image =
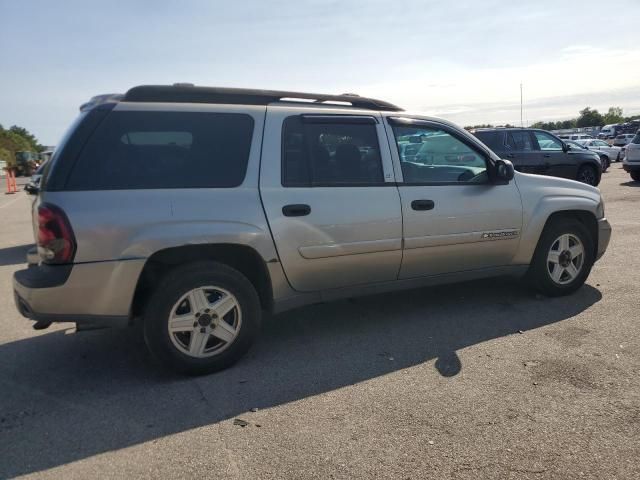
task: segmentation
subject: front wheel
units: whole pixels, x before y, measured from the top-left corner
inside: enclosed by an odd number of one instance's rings
[[[194,374],[204,374],[214,372],[228,367],[240,359],[249,348],[258,334],[261,320],[261,309],[257,292],[249,280],[236,270],[218,262],[200,262],[177,268],[169,272],[151,296],[144,314],[144,332],[146,344],[153,355],[165,365],[181,373]]]
[[[640,182],[640,171],[635,171],[637,172],[630,172],[630,175],[633,180],[637,182]]]
[[[541,236],[529,269],[528,275],[534,287],[542,293],[551,296],[560,296],[572,293],[582,286],[589,274],[594,262],[594,247],[593,240],[587,229],[579,220],[563,217],[554,219],[546,226]]]
[[[584,165],[579,168],[576,179],[578,181],[589,185],[596,186],[599,184],[599,176],[597,172],[596,168],[590,165]]]
[[[610,161],[608,156],[604,155],[603,155],[600,157],[602,166],[602,172],[605,173],[608,169],[610,166]]]

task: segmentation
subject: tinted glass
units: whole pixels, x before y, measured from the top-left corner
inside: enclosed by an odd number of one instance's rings
[[[253,129],[253,118],[244,114],[209,113],[199,112],[114,112],[109,114],[89,140],[72,172],[66,188],[74,190],[233,187],[241,184],[244,178],[248,160]]]
[[[305,123],[300,116],[293,116],[284,120],[282,146],[282,182],[284,186],[339,186],[383,184],[383,174],[377,132],[374,124],[326,123]]]
[[[551,135],[544,132],[534,131],[534,134],[538,143],[540,150],[545,151],[562,151],[562,143],[557,139]]]
[[[640,144],[640,132],[638,132],[631,141],[630,143],[636,144]]]
[[[504,144],[500,140],[501,135],[497,132],[493,131],[479,131],[474,133],[476,137],[491,149],[495,151],[499,151],[504,149]]]
[[[533,146],[531,137],[528,131],[508,131],[506,139],[506,143],[507,147],[511,150],[518,151],[533,151]]]
[[[446,131],[436,128],[417,126],[395,126],[393,130],[400,159],[404,183],[483,183],[487,181],[485,157],[464,142]]]

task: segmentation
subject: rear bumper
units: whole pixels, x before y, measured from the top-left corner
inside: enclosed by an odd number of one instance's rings
[[[606,218],[601,218],[603,219],[598,220],[598,242],[596,260],[600,259],[604,254],[607,248],[610,241],[612,230],[611,226]]]
[[[26,269],[15,272],[13,279],[14,298],[18,311],[24,316],[34,320],[46,322],[72,322],[103,326],[119,326],[128,324],[130,319],[130,309],[139,276],[144,264],[143,259],[121,261],[88,263],[63,266],[32,265]]]

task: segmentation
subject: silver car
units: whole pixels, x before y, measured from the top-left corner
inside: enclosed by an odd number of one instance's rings
[[[503,275],[523,276],[539,291],[551,296],[570,294],[583,285],[595,261],[605,253],[611,233],[599,189],[572,180],[517,173],[509,161],[502,160],[471,134],[449,122],[408,113],[388,102],[351,95],[335,96],[293,92],[195,87],[183,85],[135,87],[123,95],[103,95],[86,104],[50,162],[32,210],[38,251],[29,253],[29,268],[15,273],[14,286],[17,309],[42,329],[57,321],[76,321],[78,328],[125,325],[141,320],[148,349],[164,364],[182,372],[205,373],[228,367],[245,353],[258,333],[263,312],[276,313],[304,305],[346,297]]]
[[[609,164],[613,162],[621,161],[624,156],[624,150],[620,147],[610,145],[606,142],[602,140],[596,139],[592,139],[590,140],[577,140],[576,142],[590,150],[598,152],[601,154],[601,158],[606,155],[606,159]]]

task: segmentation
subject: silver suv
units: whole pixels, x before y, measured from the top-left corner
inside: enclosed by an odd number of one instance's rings
[[[446,121],[410,114],[387,102],[350,95],[333,96],[288,92],[176,86],[137,86],[123,95],[100,96],[86,103],[47,167],[32,211],[38,252],[29,254],[29,268],[14,273],[16,307],[42,329],[57,321],[75,321],[79,329],[130,324],[141,319],[148,348],[163,363],[182,372],[205,373],[225,368],[242,357],[258,334],[263,312],[276,313],[311,303],[394,290],[503,275],[525,276],[535,288],[547,295],[565,295],[579,289],[606,248],[611,235],[599,189],[575,181],[515,172],[510,162],[500,159],[474,136]]]

